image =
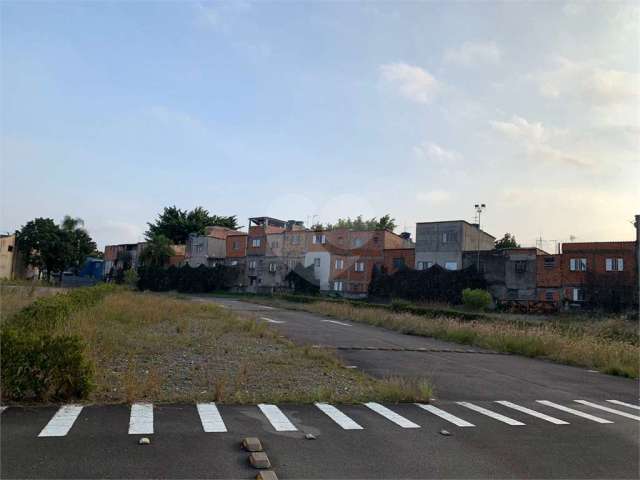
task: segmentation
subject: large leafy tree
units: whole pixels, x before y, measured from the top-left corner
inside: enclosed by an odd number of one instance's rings
[[[362,215],[359,215],[353,219],[349,217],[345,218],[339,218],[335,224],[326,224],[326,230],[341,229],[346,229],[358,231],[373,230],[382,230],[384,229],[392,231],[396,228],[395,218],[394,220],[388,213],[379,219],[375,217],[368,219],[364,219]]]
[[[65,267],[68,260],[70,250],[66,235],[58,225],[50,218],[37,218],[24,225],[21,229],[16,232],[18,251],[20,251],[26,264],[40,270],[46,270],[48,280],[52,273],[62,271]]]
[[[148,266],[163,267],[168,263],[169,258],[175,254],[171,244],[171,240],[167,237],[161,234],[155,235],[147,242],[140,255],[140,260],[143,266]]]
[[[505,233],[505,235],[500,239],[494,242],[495,249],[516,248],[520,248],[520,244],[516,240],[515,236],[510,233]]]
[[[236,216],[223,216],[211,215],[207,210],[202,207],[197,207],[190,211],[180,209],[174,206],[164,208],[163,212],[159,214],[157,220],[153,223],[148,223],[148,229],[146,233],[147,240],[151,240],[155,235],[162,235],[169,239],[173,244],[185,244],[190,233],[203,234],[207,226],[222,226],[234,229],[239,229]]]
[[[80,218],[76,218],[66,215],[61,224],[61,229],[66,238],[68,249],[65,267],[71,269],[77,274],[86,257],[96,250],[96,244],[92,239],[84,228],[84,221]]]

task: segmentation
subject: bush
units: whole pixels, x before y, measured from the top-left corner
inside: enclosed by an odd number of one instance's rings
[[[203,293],[229,289],[236,284],[240,272],[238,267],[225,266],[221,265],[210,267],[202,265],[196,268],[186,265],[182,267],[173,266],[166,268],[156,266],[140,267],[138,271],[139,278],[138,285],[139,290],[164,291],[175,290],[185,293]]]
[[[84,345],[79,337],[70,335],[55,335],[56,331],[73,313],[96,304],[118,287],[103,284],[98,286],[75,289],[69,292],[40,298],[20,311],[5,322],[0,333],[1,392],[3,399],[48,401],[53,400],[63,400],[86,397],[91,390],[93,374],[91,365],[84,356]]]
[[[472,310],[484,310],[491,304],[492,300],[490,293],[485,290],[481,289],[473,289],[467,288],[462,291],[462,299],[464,306]]]
[[[136,288],[139,280],[139,278],[138,274],[135,269],[128,269],[124,274],[123,283],[129,287],[133,289]]]
[[[84,356],[84,349],[80,338],[76,336],[58,336],[44,335],[13,328],[6,328],[0,335],[2,366],[1,375],[3,400],[32,400],[41,401],[64,400],[86,397],[92,388],[92,368]]]

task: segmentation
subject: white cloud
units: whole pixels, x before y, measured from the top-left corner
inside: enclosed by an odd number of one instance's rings
[[[401,95],[410,100],[420,103],[426,104],[430,103],[437,94],[441,84],[427,71],[419,67],[400,62],[380,65],[380,74],[383,81],[397,89]]]
[[[434,162],[447,164],[458,161],[462,156],[458,153],[452,150],[448,150],[433,142],[427,142],[423,142],[419,145],[413,148],[414,152],[419,158],[423,158]]]
[[[575,62],[565,58],[557,58],[555,68],[533,75],[541,95],[552,98],[567,97],[576,99],[592,105],[614,105],[631,101],[637,102],[640,92],[640,74],[620,70],[608,69],[589,63]]]
[[[452,64],[464,67],[470,67],[482,64],[496,64],[500,62],[502,56],[502,52],[496,43],[492,41],[486,42],[465,42],[459,47],[445,50],[444,59],[446,63]]]
[[[492,128],[502,136],[513,142],[519,147],[523,149],[528,158],[535,161],[539,160],[554,164],[562,163],[578,167],[593,167],[595,162],[587,156],[574,152],[564,151],[556,146],[551,142],[567,134],[564,130],[545,128],[541,122],[533,123],[519,116],[513,116],[511,121],[490,121]]]
[[[443,204],[447,202],[451,199],[451,193],[443,190],[432,190],[427,192],[417,192],[416,198],[419,202],[423,202],[427,203],[431,205],[439,205]]]

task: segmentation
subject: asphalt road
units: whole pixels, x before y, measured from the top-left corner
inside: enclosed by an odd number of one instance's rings
[[[388,405],[403,426],[364,405],[339,406],[339,410],[362,429],[347,430],[316,406],[277,405],[294,430],[281,432],[257,406],[218,406],[225,432],[206,433],[195,405],[153,405],[153,435],[128,434],[131,413],[130,406],[85,406],[62,437],[38,437],[59,409],[55,407],[21,408],[12,406],[0,414],[0,454],[2,478],[255,478],[256,471],[248,465],[247,454],[238,447],[242,437],[259,436],[279,478],[639,478],[640,419],[638,382],[537,360],[478,351],[434,340],[408,336],[352,322],[332,322],[322,316],[268,308],[226,299],[214,299],[235,310],[252,311],[296,342],[340,347],[345,362],[376,376],[400,375],[429,377],[435,385],[436,399],[432,405],[472,426],[463,427],[415,405]],[[151,445],[137,445],[142,435],[151,438]],[[536,400],[545,400],[574,411],[565,411]],[[512,402],[512,406],[495,403],[499,400]],[[615,404],[607,400],[617,400],[629,405]],[[530,412],[549,416],[541,419]],[[310,432],[316,439],[304,438]],[[349,350],[354,347],[375,349]]]

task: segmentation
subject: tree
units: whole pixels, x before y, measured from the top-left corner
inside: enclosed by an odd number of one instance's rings
[[[326,230],[345,229],[357,231],[376,230],[384,230],[384,229],[392,231],[396,228],[395,219],[390,216],[390,214],[386,214],[378,220],[376,216],[369,219],[364,219],[362,215],[359,215],[353,219],[349,217],[345,218],[339,218],[335,224],[326,224]]]
[[[390,214],[387,214],[382,217],[379,220],[377,225],[377,229],[384,230],[388,230],[392,232],[396,229],[395,219],[390,216]]]
[[[63,231],[51,218],[36,218],[23,226],[16,233],[18,250],[23,256],[25,264],[40,270],[46,270],[47,279],[50,279],[51,273],[63,271],[70,256],[70,248],[67,235]]]
[[[207,226],[221,226],[233,229],[238,229],[237,216],[223,216],[211,215],[207,210],[202,207],[197,207],[190,211],[180,209],[174,206],[164,208],[163,212],[159,214],[155,223],[148,223],[148,230],[145,234],[148,240],[152,239],[155,235],[162,235],[169,239],[173,244],[185,244],[190,234],[193,233],[203,235]]]
[[[494,247],[496,250],[500,249],[513,248],[520,248],[520,244],[516,240],[515,236],[509,233],[505,233],[505,235],[500,239],[495,241]]]
[[[154,236],[147,242],[140,255],[140,260],[143,266],[161,267],[165,266],[168,262],[171,256],[175,255],[173,248],[171,246],[171,240],[163,235],[159,234]]]
[[[84,228],[84,221],[80,218],[76,218],[66,215],[61,224],[61,229],[66,239],[68,246],[67,258],[65,260],[65,268],[69,268],[77,274],[81,266],[89,255],[96,250],[96,244],[92,239]]]

